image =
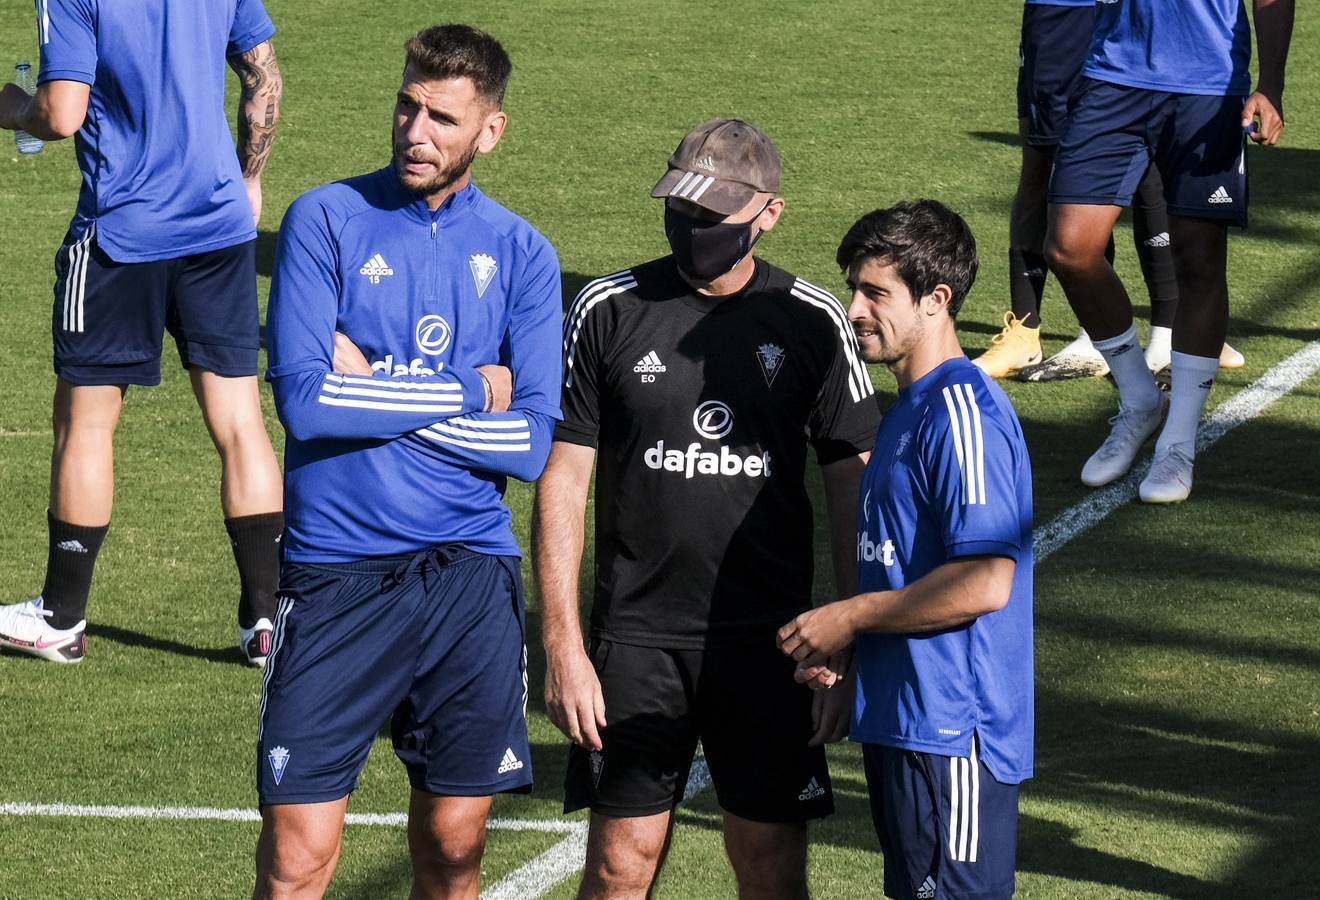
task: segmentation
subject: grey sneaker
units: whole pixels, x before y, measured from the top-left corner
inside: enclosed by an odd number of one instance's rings
[[[1111,432],[1099,448],[1087,461],[1082,470],[1081,479],[1084,484],[1094,487],[1105,485],[1125,475],[1130,469],[1139,451],[1146,441],[1159,429],[1167,414],[1169,403],[1168,397],[1161,395],[1157,404],[1149,410],[1136,410],[1121,406],[1118,414],[1109,420],[1112,426]]]
[[[1164,452],[1157,452],[1151,467],[1139,487],[1139,496],[1143,503],[1164,504],[1181,502],[1189,496],[1192,485],[1193,459],[1176,446]]]

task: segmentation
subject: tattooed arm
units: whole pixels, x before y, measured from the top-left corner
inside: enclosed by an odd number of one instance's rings
[[[266,40],[246,52],[229,58],[228,62],[239,78],[242,87],[238,109],[238,135],[237,150],[242,174],[252,208],[254,223],[259,221],[262,203],[261,176],[273,144],[283,86],[282,78],[271,41]]]

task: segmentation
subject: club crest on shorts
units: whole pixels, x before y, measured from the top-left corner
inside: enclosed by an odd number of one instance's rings
[[[470,257],[469,264],[474,280],[479,298],[483,296],[486,290],[493,279],[498,267],[496,261],[489,255],[485,253],[477,253]]]
[[[590,767],[594,786],[598,788],[603,768],[603,751],[594,750],[589,753]]]
[[[767,387],[771,386],[782,366],[785,354],[783,348],[775,344],[760,344],[756,353]]]
[[[268,751],[268,758],[272,773],[275,779],[276,785],[280,784],[291,755],[289,750],[282,746],[277,746]]]

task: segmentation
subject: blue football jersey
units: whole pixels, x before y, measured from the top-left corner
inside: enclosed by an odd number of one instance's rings
[[[37,0],[41,82],[64,80],[91,85],[86,119],[74,142],[83,184],[71,229],[77,238],[95,221],[97,244],[116,262],[142,262],[199,253],[253,240],[256,233],[224,106],[227,57],[242,54],[272,37],[275,29],[260,0],[200,0],[184,3],[161,0],[135,0],[129,3],[94,0]]]
[[[407,553],[439,544],[458,543],[485,554],[519,555],[503,496],[507,475],[529,481],[538,477],[548,455],[552,430],[559,417],[562,307],[559,265],[551,245],[526,222],[468,185],[435,210],[401,187],[388,166],[374,173],[317,188],[294,201],[281,226],[268,315],[269,371],[278,414],[287,431],[285,473],[285,558],[301,562],[338,562]],[[502,364],[514,371],[514,399],[507,412],[485,413],[485,389],[477,366]],[[334,333],[346,334],[372,363],[372,377],[344,375],[332,371]]]
[[[1245,95],[1250,92],[1251,31],[1243,0],[1107,0],[1099,4],[1089,58],[1082,71],[1085,76],[1111,83],[1166,92],[1216,96]]]
[[[996,554],[1016,561],[1011,597],[1005,607],[957,628],[922,634],[860,634],[857,641],[857,693],[851,737],[855,740],[947,756],[969,756],[975,733],[982,759],[998,780],[1017,784],[1033,772],[1034,710],[1032,648],[1032,490],[1029,458],[1018,420],[1005,394],[964,356],[946,362],[899,393],[896,403],[884,416],[862,483],[858,527],[858,590],[864,592],[897,589],[918,580],[952,558]]]

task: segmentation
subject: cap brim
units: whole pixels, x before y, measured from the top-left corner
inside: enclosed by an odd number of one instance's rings
[[[723,216],[734,214],[744,208],[756,193],[756,189],[743,183],[719,180],[713,177],[671,167],[655,185],[651,192],[652,197],[681,199]]]

